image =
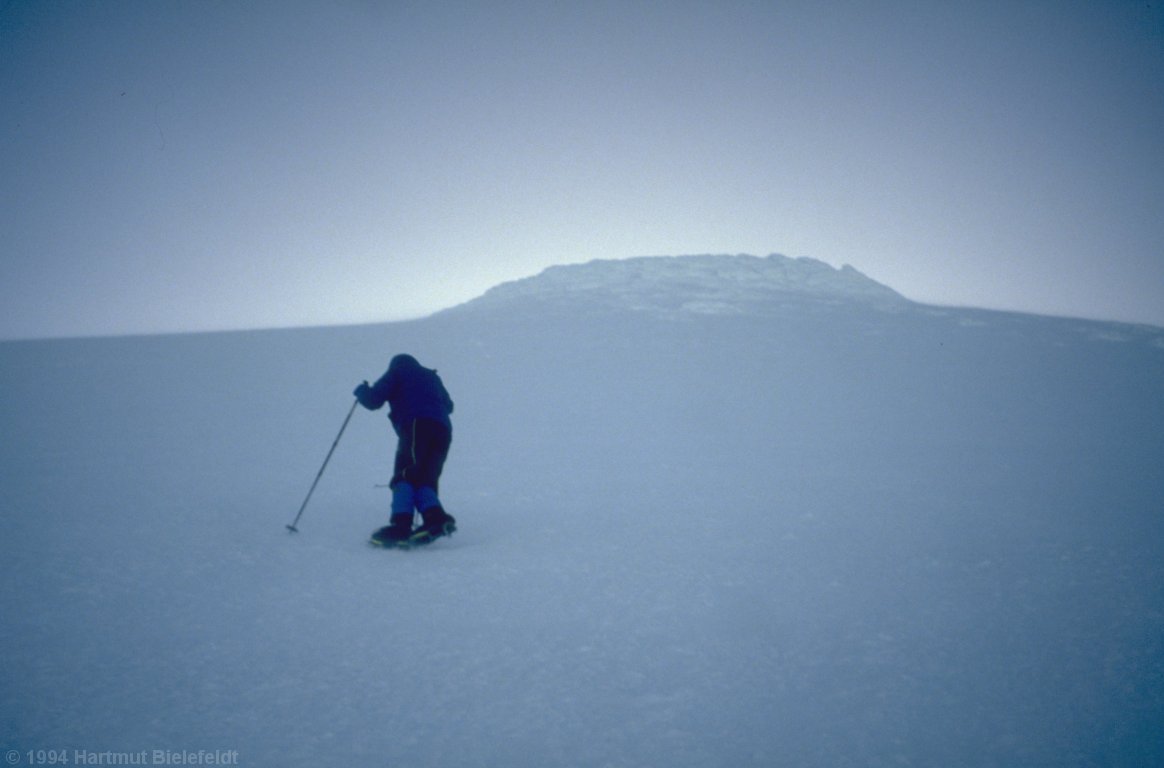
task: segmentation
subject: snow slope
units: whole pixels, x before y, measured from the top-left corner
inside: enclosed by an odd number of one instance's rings
[[[29,750],[236,750],[242,766],[878,766],[1154,765],[1164,761],[1164,479],[1159,471],[1164,420],[1164,330],[1153,328],[920,306],[867,285],[876,302],[845,290],[756,288],[729,258],[717,273],[691,262],[601,263],[560,269],[423,321],[348,328],[0,344],[0,564],[0,745],[26,763]],[[379,373],[399,350],[439,368],[457,403],[454,444],[443,491],[461,531],[424,552],[379,552],[363,542],[386,517],[391,442],[384,414],[357,411],[295,535],[286,531],[349,406],[352,386]],[[617,275],[643,267],[637,289]]]

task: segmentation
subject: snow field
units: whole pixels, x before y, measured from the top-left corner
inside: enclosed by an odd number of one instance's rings
[[[535,293],[514,304],[472,306],[414,323],[348,328],[0,345],[2,635],[0,743],[5,749],[238,750],[240,766],[1146,765],[1164,756],[1164,592],[1159,435],[1164,427],[1164,360],[1155,330],[966,311],[789,301],[760,315],[650,314],[538,300]],[[366,546],[367,534],[386,520],[392,441],[383,414],[357,411],[294,536],[282,527],[292,519],[350,404],[349,391],[402,350],[439,369],[457,403],[453,449],[441,491],[461,531],[421,552],[386,552]]]

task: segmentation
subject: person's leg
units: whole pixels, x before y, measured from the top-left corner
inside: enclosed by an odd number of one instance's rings
[[[415,504],[422,517],[422,524],[418,532],[433,538],[453,532],[456,522],[444,509],[439,497],[439,482],[451,443],[451,432],[443,423],[425,419],[419,419],[414,422],[412,436],[412,466],[404,473],[413,482],[415,489]]]
[[[394,471],[390,485],[392,492],[390,524],[378,530],[372,536],[373,541],[388,546],[406,542],[412,534],[415,517],[417,495],[415,486],[404,478],[412,464],[412,425],[407,425],[400,432],[394,463]]]
[[[427,419],[417,419],[412,423],[409,434],[408,456],[401,477],[416,489],[416,503],[418,511],[422,512],[426,509],[439,504],[439,481],[451,446],[451,432],[443,423]]]

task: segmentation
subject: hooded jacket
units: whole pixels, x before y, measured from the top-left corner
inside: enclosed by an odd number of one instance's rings
[[[454,409],[454,404],[436,370],[425,368],[412,355],[402,354],[393,358],[386,373],[369,387],[357,389],[357,395],[361,404],[370,410],[378,410],[386,401],[390,407],[389,418],[397,432],[405,425],[418,418],[425,418],[440,422],[451,429],[450,416]]]

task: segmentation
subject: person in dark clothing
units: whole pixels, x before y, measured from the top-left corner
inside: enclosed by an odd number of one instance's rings
[[[398,439],[391,483],[392,499],[390,523],[372,534],[372,541],[382,546],[407,546],[426,543],[456,531],[455,519],[444,510],[438,494],[440,477],[451,445],[452,431],[450,416],[454,409],[454,404],[436,371],[423,367],[412,355],[400,354],[393,358],[386,373],[373,384],[363,381],[353,393],[361,405],[370,410],[377,410],[387,402],[390,407],[389,417]],[[421,525],[413,530],[416,511],[421,514]]]

